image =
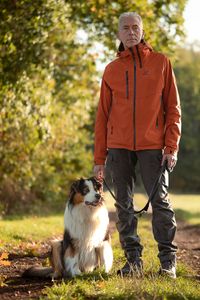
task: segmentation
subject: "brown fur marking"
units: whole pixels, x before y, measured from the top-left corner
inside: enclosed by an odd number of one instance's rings
[[[64,258],[69,257],[74,257],[75,256],[75,252],[73,248],[70,246],[66,249],[64,256]]]
[[[63,269],[62,263],[61,259],[62,247],[61,241],[56,241],[52,242],[52,253],[51,258],[52,266],[54,270],[54,278],[57,278],[62,277]]]
[[[84,200],[83,194],[82,196],[81,193],[76,193],[74,196],[73,200],[73,204],[75,205],[83,202]]]

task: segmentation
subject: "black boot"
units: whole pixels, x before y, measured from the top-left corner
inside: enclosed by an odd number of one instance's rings
[[[120,277],[129,276],[142,277],[143,275],[143,263],[141,259],[139,258],[135,260],[130,262],[128,260],[122,268],[117,271],[117,275],[122,276]]]
[[[161,262],[161,267],[159,271],[159,275],[165,276],[168,277],[175,279],[176,279],[176,263],[173,261],[172,261],[168,260],[170,261],[166,261],[162,263]]]

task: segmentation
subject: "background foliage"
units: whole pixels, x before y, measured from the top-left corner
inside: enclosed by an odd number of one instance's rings
[[[174,71],[175,71],[180,94],[181,99],[183,128],[182,129],[182,137],[180,145],[179,162],[176,168],[176,172],[173,175],[172,183],[174,187],[187,192],[192,191],[200,191],[200,178],[199,174],[200,158],[199,154],[200,144],[199,131],[200,133],[200,84],[199,86],[200,78],[200,52],[195,51],[192,49],[177,49],[177,54],[178,60],[175,65]]]
[[[79,42],[76,37],[77,25],[69,21],[70,7],[63,1],[53,1],[49,0],[32,2],[28,1],[4,1],[1,5],[0,27],[1,55],[0,59],[1,75],[0,107],[1,111],[0,130],[1,134],[0,151],[0,190],[1,208],[4,213],[9,213],[17,208],[28,206],[35,200],[48,201],[58,205],[57,201],[63,201],[67,194],[67,184],[76,177],[88,175],[91,166],[92,156],[89,147],[91,143],[90,133],[88,129],[91,122],[90,117],[91,111],[95,103],[95,99],[98,88],[94,58],[89,54],[87,45]]]
[[[162,51],[174,58],[175,54],[176,43],[182,36],[183,19],[182,15],[186,0],[175,1],[171,0],[153,1],[141,0],[136,2],[118,1],[90,0],[86,1],[42,0],[31,2],[27,0],[2,0],[0,4],[0,156],[0,214],[5,214],[21,208],[35,207],[33,203],[40,207],[40,202],[46,202],[50,205],[58,206],[66,199],[68,185],[77,177],[92,175],[93,124],[98,99],[100,74],[96,70],[96,61],[101,57],[95,45],[100,42],[105,46],[105,57],[111,59],[116,48],[116,41],[117,21],[120,14],[125,11],[138,11],[144,19],[145,37],[156,50]],[[198,189],[198,173],[196,161],[198,141],[194,138],[199,128],[199,108],[197,102],[199,94],[198,82],[199,70],[196,66],[199,62],[199,56],[191,51],[180,51],[179,55],[181,59],[175,68],[181,94],[185,126],[180,155],[181,164],[177,166],[177,175],[174,180],[174,188],[193,188]],[[192,178],[188,172],[188,168],[192,171]],[[191,76],[192,80],[188,79],[186,74]],[[84,31],[86,38],[82,37]]]

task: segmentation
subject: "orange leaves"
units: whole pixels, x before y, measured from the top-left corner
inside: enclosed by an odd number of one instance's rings
[[[8,259],[8,253],[4,252],[0,255],[0,266],[10,266],[11,264],[11,263]]]

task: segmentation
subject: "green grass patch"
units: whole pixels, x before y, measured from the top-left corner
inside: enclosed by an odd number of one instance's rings
[[[20,219],[13,217],[9,219],[5,220],[0,220],[0,251],[14,252],[18,250],[19,246],[22,250],[26,250],[26,248],[31,248],[31,244],[35,243],[40,244],[44,240],[48,239],[52,239],[63,233],[63,214],[61,215],[52,216],[44,217],[40,217],[34,216]]]
[[[185,221],[191,224],[199,224],[200,226],[200,195],[196,194],[172,194],[170,198],[171,198],[172,203],[175,210],[177,219]]]
[[[144,278],[121,278],[116,275],[116,272],[119,267],[122,267],[125,261],[123,253],[119,245],[117,232],[113,236],[112,242],[114,253],[114,264],[111,274],[107,275],[103,271],[99,272],[96,271],[92,273],[83,275],[67,281],[55,282],[53,286],[44,290],[44,295],[40,297],[40,300],[49,299],[54,300],[77,299],[81,300],[86,299],[117,299],[121,300],[126,299],[178,299],[199,299],[199,282],[193,278],[193,271],[188,269],[184,264],[179,263],[178,265],[177,272],[178,278],[175,280],[158,276],[159,263],[157,257],[157,246],[153,240],[149,222],[146,218],[141,219],[139,231],[142,238],[142,242],[144,246],[144,253],[143,257],[144,263]]]
[[[54,284],[54,286],[45,290],[45,296],[41,296],[39,300],[48,299],[54,300],[77,299],[81,300],[90,299],[118,299],[122,300],[127,299],[161,299],[165,300],[170,299],[178,300],[187,299],[191,299],[195,300],[199,299],[198,287],[198,283],[194,281],[181,278],[177,279],[175,282],[171,280],[163,278],[157,278],[146,275],[144,279],[130,278],[125,279],[119,278],[112,274],[109,277],[96,274],[86,277],[83,276],[67,282],[63,282],[59,284]]]
[[[150,216],[146,215],[139,220],[139,231],[144,249],[143,253],[144,269],[144,278],[120,278],[115,275],[118,268],[122,267],[125,262],[124,254],[120,247],[117,233],[113,233],[112,242],[114,257],[114,263],[112,271],[109,275],[105,274],[103,270],[97,271],[90,274],[85,274],[76,278],[67,281],[55,282],[52,287],[44,289],[40,299],[61,299],[118,299],[160,299],[164,300],[171,299],[199,299],[200,295],[199,290],[199,283],[194,276],[194,272],[182,263],[178,262],[177,273],[178,276],[176,280],[158,277],[159,262],[157,255],[157,246],[152,236]],[[23,245],[23,252],[30,243],[40,243],[45,240],[52,239],[63,233],[63,214],[59,215],[43,217],[29,217],[21,219],[13,217],[5,220],[0,220],[0,251],[11,252],[15,251]],[[200,209],[200,197],[196,195],[170,195],[175,209],[177,209],[192,213],[194,215],[183,215],[183,219],[193,222],[195,219],[199,221],[199,217],[195,215]],[[141,206],[145,203],[146,197],[142,194],[137,194],[136,199],[140,201]],[[114,209],[112,198],[109,207]],[[106,194],[106,203],[108,203],[108,198]]]
[[[200,195],[196,194],[170,194],[170,200],[174,209],[176,213],[177,219],[185,221],[191,224],[200,224]],[[144,207],[148,199],[146,195],[143,193],[136,193],[134,196],[134,203],[138,210]],[[110,210],[114,211],[115,209],[114,204],[114,200],[111,195],[107,192],[105,194],[105,198],[106,204],[109,209]]]

